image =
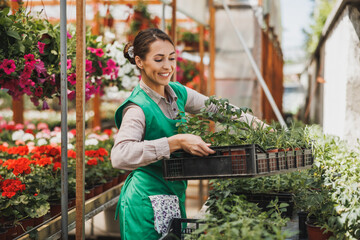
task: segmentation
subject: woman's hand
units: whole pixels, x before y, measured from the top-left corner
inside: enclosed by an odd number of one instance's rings
[[[213,154],[216,152],[215,151],[209,148],[210,144],[206,143],[198,136],[190,134],[178,134],[168,138],[168,141],[170,149],[170,153],[171,153],[177,150],[182,149],[187,152],[193,155],[200,156],[208,156],[209,154]]]

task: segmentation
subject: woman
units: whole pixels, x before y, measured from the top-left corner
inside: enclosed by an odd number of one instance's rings
[[[162,176],[162,164],[159,160],[170,157],[171,152],[181,149],[197,156],[205,156],[215,153],[199,136],[188,134],[177,134],[176,117],[184,112],[197,113],[205,106],[204,102],[208,98],[178,83],[169,82],[176,68],[176,58],[175,47],[170,37],[159,29],[146,29],[136,36],[133,45],[128,43],[124,50],[124,55],[132,64],[136,64],[141,73],[141,80],[130,96],[117,110],[115,116],[115,121],[119,130],[111,154],[111,160],[114,168],[133,170],[129,175],[121,191],[120,198],[117,206],[116,217],[120,217],[121,238],[125,240],[152,239],[159,239],[166,230],[169,222],[173,218],[186,218],[185,207],[185,192],[187,185],[187,181],[165,181]],[[216,108],[211,106],[206,110],[215,112]],[[250,115],[245,116],[245,118],[258,120]]]

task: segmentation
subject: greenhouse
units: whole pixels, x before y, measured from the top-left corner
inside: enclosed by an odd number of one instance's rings
[[[337,240],[360,239],[360,110],[358,106],[360,86],[360,0],[354,0],[136,0],[31,0],[1,0],[0,6],[0,239],[98,239],[148,240],[212,239]]]

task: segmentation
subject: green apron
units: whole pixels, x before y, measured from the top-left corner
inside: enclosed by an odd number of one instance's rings
[[[154,229],[154,211],[149,196],[160,195],[177,195],[180,207],[181,217],[186,218],[185,205],[185,192],[187,185],[187,181],[166,181],[163,179],[162,166],[162,160],[161,160],[146,166],[137,168],[129,174],[122,188],[116,211],[115,216],[120,218],[120,231],[122,240],[133,240],[145,239],[147,240],[158,239],[162,236]],[[159,107],[138,85],[134,90],[131,95],[117,110],[115,114],[116,127],[120,128],[122,117],[122,113],[127,103],[131,102],[136,104],[141,107],[145,115],[146,123],[145,135],[144,140],[153,140],[177,134],[177,130],[176,123],[180,121],[167,118],[163,113]],[[180,114],[184,116],[184,110],[187,98],[187,93],[185,87],[178,83],[169,82],[169,84],[178,97],[177,104]]]

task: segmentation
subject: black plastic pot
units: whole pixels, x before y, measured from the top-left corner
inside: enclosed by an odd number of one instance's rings
[[[308,237],[307,232],[307,227],[305,223],[307,219],[308,212],[298,212],[297,215],[298,213],[299,233],[299,238],[302,239],[306,239]]]

